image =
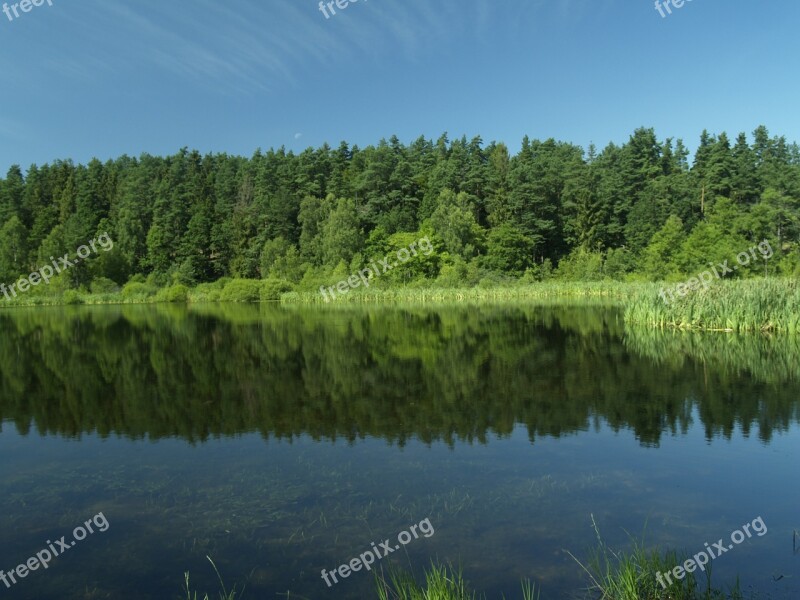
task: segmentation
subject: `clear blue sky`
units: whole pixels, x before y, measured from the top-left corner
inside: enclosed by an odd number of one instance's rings
[[[249,155],[256,149],[284,146],[294,150],[344,140],[364,146],[396,133],[406,143],[421,135],[437,138],[443,132],[505,141],[516,152],[523,135],[604,146],[608,141],[623,142],[637,126],[654,126],[659,137],[681,137],[694,149],[701,130],[750,133],[759,123],[793,141],[800,141],[800,81],[798,77],[800,5],[796,0],[693,0],[663,19],[650,0],[359,0],[327,20],[314,0],[53,0],[45,3],[11,21],[0,11],[0,170],[68,157],[78,162],[128,155],[173,153],[181,147]]]

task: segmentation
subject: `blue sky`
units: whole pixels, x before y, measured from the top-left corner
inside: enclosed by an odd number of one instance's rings
[[[800,82],[796,69],[800,53],[800,4],[794,0],[693,0],[663,19],[650,0],[360,0],[326,20],[315,0],[51,0],[11,21],[0,12],[0,172],[16,162],[26,167],[68,157],[78,162],[128,155],[172,153],[184,146],[203,151],[250,155],[255,149],[284,146],[294,150],[344,140],[364,146],[396,134],[406,143],[421,135],[480,136],[505,142],[516,152],[522,136],[559,139],[584,145],[623,142],[637,126],[655,127],[659,137],[681,137],[694,149],[701,130],[750,133],[759,123],[793,141],[800,141]]]

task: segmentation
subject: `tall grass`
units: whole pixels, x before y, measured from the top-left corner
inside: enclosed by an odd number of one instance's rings
[[[628,286],[638,286],[638,284],[623,284],[612,282],[549,282],[545,283],[490,287],[455,288],[419,287],[401,287],[381,289],[359,288],[340,295],[337,291],[335,299],[326,302],[320,291],[288,293],[281,297],[282,303],[319,304],[334,306],[338,304],[362,304],[404,302],[454,302],[474,300],[493,300],[539,298],[560,298],[603,299],[611,301],[619,301],[629,294]]]
[[[470,590],[463,578],[461,571],[450,567],[433,564],[425,574],[425,585],[419,585],[413,577],[406,572],[392,569],[387,576],[381,575],[376,575],[377,596],[379,600],[478,600],[484,597]],[[533,584],[525,580],[522,584],[522,600],[539,600],[539,595]]]
[[[727,593],[711,588],[711,564],[706,568],[704,588],[698,582],[696,573],[687,574],[683,580],[674,579],[668,587],[664,588],[656,579],[656,574],[668,572],[683,563],[685,558],[673,551],[662,553],[655,549],[647,550],[643,540],[632,539],[632,550],[627,553],[613,550],[603,540],[592,516],[592,523],[597,539],[597,547],[591,552],[588,564],[583,563],[570,553],[571,557],[577,562],[589,578],[591,584],[588,590],[591,598],[599,600],[744,600],[738,583]]]
[[[657,550],[646,550],[643,541],[633,540],[633,549],[627,553],[616,551],[605,544],[592,517],[598,545],[592,551],[586,565],[569,553],[587,575],[590,585],[585,591],[585,598],[593,600],[744,600],[737,581],[731,591],[725,592],[711,588],[711,564],[707,568],[702,586],[697,580],[697,573],[687,574],[684,580],[675,580],[665,589],[656,580],[656,573],[664,573],[683,563],[684,558],[673,552],[661,553]],[[418,583],[409,572],[392,567],[375,575],[375,597],[379,600],[484,600],[485,596],[470,589],[460,569],[433,563],[424,573],[424,583]],[[521,600],[541,600],[540,590],[530,581],[524,579],[521,583]],[[217,595],[218,600],[236,600],[240,595],[235,589],[227,591],[215,563],[208,557],[216,573],[222,590]],[[191,591],[188,571],[184,585],[187,600],[200,600],[198,593]],[[211,600],[206,593],[201,600]]]
[[[673,301],[667,302],[659,296],[660,284],[649,284],[631,289],[631,296],[625,303],[625,319],[626,323],[662,328],[717,330],[744,332],[749,331],[777,331],[795,334],[800,330],[800,286],[795,279],[754,279],[716,282],[706,289],[693,290],[682,297],[675,293]]]

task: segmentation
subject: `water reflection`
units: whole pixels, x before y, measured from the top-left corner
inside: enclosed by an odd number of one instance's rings
[[[205,305],[194,307],[158,306],[84,307],[3,311],[0,316],[0,421],[13,421],[18,431],[77,437],[89,432],[138,438],[179,437],[193,442],[255,431],[267,438],[355,439],[375,436],[402,446],[409,440],[485,443],[492,435],[508,436],[517,424],[524,424],[532,442],[542,436],[562,437],[605,422],[614,430],[631,429],[642,445],[658,445],[665,433],[684,432],[699,418],[707,438],[730,437],[736,428],[767,441],[799,420],[800,349],[796,338],[673,333],[626,329],[617,310],[599,307],[487,306],[327,309],[294,307]]]

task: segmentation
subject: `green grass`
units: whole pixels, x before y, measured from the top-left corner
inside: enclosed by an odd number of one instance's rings
[[[704,574],[690,573],[682,580],[674,580],[666,589],[657,582],[656,573],[665,573],[682,564],[686,558],[673,551],[663,553],[656,549],[647,549],[643,540],[631,539],[632,549],[627,552],[615,551],[604,542],[592,517],[592,522],[597,538],[597,546],[593,548],[586,564],[568,552],[585,573],[589,585],[585,587],[583,597],[589,600],[745,600],[737,581],[728,592],[712,588],[710,563]],[[485,600],[486,596],[473,591],[465,580],[461,571],[451,566],[433,564],[424,572],[424,583],[419,583],[409,572],[392,567],[375,573],[375,596],[377,600]],[[521,600],[542,600],[541,590],[530,581],[521,581]],[[208,556],[220,582],[219,600],[237,600],[236,588],[227,592],[214,562]],[[186,600],[199,600],[198,594],[190,589],[189,572],[184,573]],[[201,600],[212,600],[206,593]]]
[[[425,572],[425,585],[418,584],[413,577],[406,572],[390,569],[388,576],[376,575],[377,600],[478,600],[483,597],[470,590],[463,578],[461,571],[447,566],[439,566],[432,564],[431,568]],[[538,600],[539,596],[532,583],[525,580],[522,584],[522,600]]]
[[[227,589],[215,564],[209,556],[206,557],[211,564],[216,574],[220,584],[221,589],[218,593],[217,599],[221,600],[236,600],[237,596],[236,586],[229,592]],[[189,572],[184,572],[184,590],[186,594],[186,600],[198,600],[199,597],[197,591],[191,592]],[[202,596],[201,600],[211,600],[210,596],[207,593]]]
[[[737,581],[733,588],[727,593],[717,589],[713,589],[711,583],[711,563],[707,566],[705,572],[699,576],[697,570],[681,580],[673,579],[671,584],[666,589],[656,580],[656,574],[668,572],[685,561],[686,557],[672,551],[662,553],[655,549],[647,549],[643,540],[631,538],[632,548],[629,552],[615,551],[604,542],[592,516],[592,523],[597,539],[597,546],[592,552],[586,565],[569,552],[573,559],[578,563],[589,579],[590,585],[587,591],[592,599],[601,600],[744,600]],[[699,582],[700,577],[705,581]]]

